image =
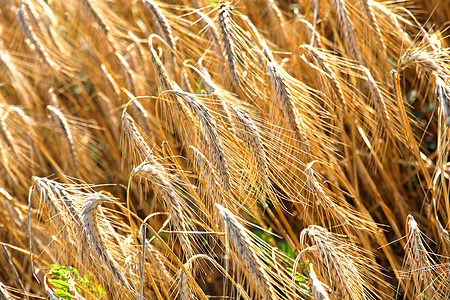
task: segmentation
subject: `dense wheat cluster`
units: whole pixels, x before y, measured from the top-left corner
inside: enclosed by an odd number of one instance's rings
[[[450,4],[447,0],[398,1],[336,0],[242,0],[233,2],[202,0],[77,0],[0,0],[0,257],[0,299],[247,299],[270,300],[316,299],[450,299],[450,68],[447,32]]]

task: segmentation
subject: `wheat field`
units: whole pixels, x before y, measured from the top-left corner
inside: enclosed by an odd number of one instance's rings
[[[450,2],[446,0],[389,1],[345,0],[243,0],[231,2],[211,0],[21,0],[0,0],[0,255],[0,299],[247,299],[270,300],[313,299],[450,299],[450,64],[448,31]]]

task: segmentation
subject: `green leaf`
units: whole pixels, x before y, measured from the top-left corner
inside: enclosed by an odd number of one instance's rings
[[[52,264],[50,267],[51,270],[57,270],[61,269],[61,266],[57,264]]]
[[[210,4],[211,6],[216,8],[218,6],[218,2],[217,1],[209,0],[208,2],[209,6]]]
[[[65,291],[61,290],[55,290],[54,293],[58,296],[64,299],[70,300],[74,297],[72,295]]]
[[[289,257],[293,259],[297,258],[296,257],[296,255],[291,246],[286,242],[281,242],[277,244],[277,247],[285,254]]]
[[[295,281],[301,282],[303,283],[307,283],[308,279],[307,277],[300,274],[301,273],[296,272],[295,275]],[[288,267],[288,269],[287,267],[288,272],[292,274],[293,273],[293,269]]]
[[[261,239],[266,242],[270,244],[274,241],[274,238],[272,234],[271,235],[272,229],[270,226],[267,230],[268,231],[264,231],[259,229],[254,231],[254,234],[258,236]]]
[[[58,288],[62,289],[66,291],[68,291],[70,287],[70,284],[64,281],[60,280],[49,280],[50,283],[54,286]]]
[[[103,289],[101,285],[98,285],[98,291],[100,296],[104,295],[105,294],[105,290]]]

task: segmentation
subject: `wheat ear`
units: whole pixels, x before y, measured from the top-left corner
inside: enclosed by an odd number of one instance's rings
[[[0,299],[3,300],[9,300],[11,299],[9,294],[7,290],[5,285],[1,282],[0,283]]]
[[[377,43],[385,57],[387,57],[387,50],[381,31],[375,15],[373,10],[372,5],[368,0],[359,0],[360,5],[362,6],[369,22],[369,26],[374,33],[377,40]]]
[[[204,156],[202,152],[193,146],[189,146],[189,152],[192,156],[193,163],[195,164],[198,174],[204,182],[206,186],[206,189],[210,196],[210,203],[206,204],[206,206],[209,210],[210,215],[213,216],[215,224],[219,224],[219,219],[217,215],[213,210],[214,203],[222,204],[226,203],[226,198],[224,193],[224,189],[214,168],[208,159]]]
[[[37,36],[28,20],[29,20],[29,16],[27,10],[27,4],[20,0],[19,6],[17,12],[18,17],[22,30],[27,38],[31,44],[33,49],[39,58],[51,68],[56,71],[60,69],[59,65],[52,59],[47,51],[43,45],[43,44],[39,37]]]
[[[285,45],[288,44],[288,40],[289,40],[286,34],[286,27],[284,18],[281,12],[279,7],[276,4],[274,0],[265,0],[267,4],[269,19],[274,23],[277,28],[276,32],[278,33],[277,39],[281,45]]]
[[[271,83],[276,92],[277,96],[282,108],[282,110],[287,122],[295,134],[295,137],[302,143],[308,154],[311,153],[310,143],[306,133],[305,125],[297,108],[295,105],[294,98],[289,87],[286,82],[281,73],[278,65],[273,60],[273,55],[265,43],[261,39],[264,57],[265,55],[266,64],[270,77]]]
[[[380,112],[382,116],[382,120],[384,124],[384,126],[387,131],[392,130],[392,125],[390,116],[383,95],[377,85],[370,71],[366,67],[362,67],[367,79],[367,84],[374,100],[375,104],[376,110]]]
[[[98,206],[104,202],[109,202],[110,199],[99,193],[95,193],[86,196],[85,204],[84,202],[81,213],[83,227],[88,239],[89,244],[94,250],[99,259],[111,273],[115,281],[127,290],[131,291],[132,289],[123,273],[119,268],[115,260],[108,252],[99,232],[97,222],[97,212]]]
[[[136,124],[132,117],[124,110],[122,114],[121,122],[123,131],[126,138],[129,144],[128,148],[124,142],[123,147],[126,151],[131,151],[131,163],[137,162],[140,163],[152,154],[152,150],[148,144],[145,138]]]
[[[407,242],[404,266],[408,268],[406,271],[412,279],[412,286],[416,296],[423,295],[431,299],[436,292],[433,271],[435,263],[431,258],[422,239],[422,233],[417,223],[412,215],[408,215],[407,220]]]
[[[10,132],[6,123],[6,119],[9,113],[5,112],[0,119],[0,138],[3,145],[7,147],[8,151],[7,152],[12,154],[13,157],[17,159],[18,157],[15,147],[13,142],[14,140]]]
[[[222,182],[222,185],[226,194],[228,194],[230,190],[230,177],[229,168],[225,154],[222,140],[218,133],[216,123],[213,119],[208,109],[196,98],[194,94],[178,91],[173,92],[182,99],[183,99],[186,105],[198,119],[208,146],[207,154],[210,161],[216,169]]]
[[[321,39],[318,33],[315,29],[313,25],[308,21],[304,19],[299,19],[298,22],[304,26],[309,35],[309,40],[311,40],[311,41],[310,45],[318,48],[321,49],[323,48],[322,44]]]
[[[164,168],[155,161],[151,162],[145,161],[133,169],[129,177],[138,176],[148,179],[154,186],[156,190],[161,196],[170,214],[176,229],[179,233],[177,233],[178,239],[179,239],[183,250],[188,258],[193,256],[194,248],[188,236],[184,233],[188,231],[186,225],[188,223],[188,219],[183,209],[183,202],[180,197],[176,192],[169,178],[164,173]]]
[[[248,277],[259,290],[260,292],[261,299],[268,300],[274,300],[278,299],[274,288],[268,276],[260,259],[255,252],[249,237],[245,231],[244,227],[241,225],[231,211],[219,204],[216,204],[216,208],[218,209],[220,216],[228,234],[233,242],[236,250],[236,254],[243,263]]]
[[[150,140],[155,141],[155,138],[153,134],[153,130],[151,129],[150,122],[151,122],[150,117],[147,111],[146,110],[138,100],[133,100],[131,103],[134,115],[136,116],[138,123],[139,124],[143,124],[141,125],[143,128],[145,133],[148,137]]]
[[[437,229],[439,236],[440,239],[446,252],[447,256],[450,254],[450,233],[446,230],[442,224],[439,220],[440,219],[436,219],[437,227]]]
[[[212,79],[208,71],[202,64],[201,60],[198,61],[199,69],[198,74],[202,77],[205,88],[212,98],[214,107],[216,108],[220,115],[222,119],[223,118],[225,123],[232,132],[234,130],[231,125],[231,114],[228,108],[227,101],[222,94],[228,92],[219,88]]]
[[[81,0],[81,3],[83,7],[88,13],[90,16],[99,27],[103,34],[108,35],[110,31],[110,27],[102,20],[104,20],[104,16],[100,13],[98,9],[94,7],[90,1],[91,0]]]
[[[121,92],[118,84],[111,74],[108,70],[105,64],[101,64],[101,70],[104,78],[107,84],[114,93],[116,97],[117,97],[120,99]]]
[[[427,52],[418,50],[420,51],[409,51],[404,54],[400,59],[398,69],[400,71],[402,71],[411,65],[416,64],[429,71],[434,72],[442,73],[442,69],[436,62]]]
[[[345,2],[342,0],[332,0],[335,8],[339,23],[341,27],[343,35],[343,43],[346,49],[347,55],[353,60],[365,66],[365,62],[362,57],[360,51],[359,47],[357,42],[355,29],[349,17],[347,10],[345,6]]]
[[[48,104],[47,108],[49,112],[54,121],[57,125],[66,143],[67,148],[69,151],[70,155],[74,169],[77,170],[79,165],[75,146],[71,130],[67,121],[65,117],[59,109]]]
[[[233,81],[237,89],[239,86],[239,77],[237,72],[236,63],[235,53],[236,49],[235,43],[232,37],[231,13],[231,9],[226,2],[221,2],[219,5],[219,26],[221,33],[222,39],[222,43],[224,50],[224,56],[226,57],[229,70]]]
[[[443,81],[439,75],[435,74],[436,92],[436,97],[440,105],[445,122],[447,128],[450,128],[450,87]]]
[[[137,92],[135,84],[136,79],[128,63],[125,59],[120,53],[116,52],[115,54],[116,56],[119,60],[125,75],[126,82],[129,90],[132,94],[136,94]]]
[[[208,15],[199,10],[194,11],[200,16],[200,20],[205,24],[206,28],[207,26],[206,30],[208,37],[208,39],[212,42],[210,43],[220,51],[217,52],[221,54],[219,55],[222,55],[220,46],[221,46],[220,34],[217,28],[214,23]]]
[[[177,47],[176,46],[175,40],[173,36],[171,27],[166,17],[161,9],[156,3],[155,1],[151,0],[143,0],[144,5],[150,10],[153,16],[157,21],[158,24],[161,29],[163,38],[172,49],[172,50],[176,51]]]
[[[266,155],[264,151],[261,137],[255,124],[251,118],[248,113],[229,103],[229,107],[233,117],[232,119],[234,124],[235,130],[239,137],[241,139],[245,142],[252,156],[253,161],[257,171],[257,175],[258,181],[261,185],[265,193],[267,193],[270,187],[270,183],[268,175],[268,171],[267,160]]]
[[[320,67],[330,79],[330,83],[334,92],[336,96],[343,105],[345,110],[347,110],[347,103],[342,89],[333,70],[330,65],[327,58],[315,48],[308,45],[301,45],[300,48],[307,51],[314,59]]]
[[[363,262],[357,264],[357,260],[360,258],[357,251],[354,246],[336,235],[319,226],[312,225],[302,231],[300,235],[300,242],[303,247],[307,235],[313,245],[310,249],[315,251],[318,265],[320,264],[321,274],[328,274],[328,279],[332,287],[338,291],[343,299],[358,299],[362,300],[367,299],[366,291],[370,289],[364,271],[366,267]]]
[[[318,279],[316,273],[315,273],[313,264],[310,263],[310,271],[309,275],[311,282],[311,287],[314,300],[329,300],[329,294],[327,290],[328,288],[325,284]]]

